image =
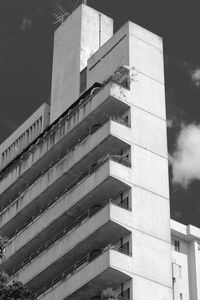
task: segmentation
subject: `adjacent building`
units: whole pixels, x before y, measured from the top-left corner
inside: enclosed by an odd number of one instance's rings
[[[51,100],[50,109],[46,103],[0,146],[1,163],[0,168],[0,235],[9,238],[0,267],[8,273],[11,279],[20,280],[33,292],[35,299],[50,300],[95,300],[101,298],[102,291],[112,288],[119,299],[142,300],[200,300],[200,229],[170,220],[168,169],[163,54],[162,39],[149,31],[129,21],[113,35],[113,19],[82,3],[55,32]]]

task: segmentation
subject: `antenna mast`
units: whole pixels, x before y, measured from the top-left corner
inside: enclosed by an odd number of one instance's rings
[[[53,24],[58,24],[56,23],[62,24],[67,18],[70,14],[64,7],[60,5],[56,5],[53,9],[51,13],[51,14],[54,19],[55,20]]]

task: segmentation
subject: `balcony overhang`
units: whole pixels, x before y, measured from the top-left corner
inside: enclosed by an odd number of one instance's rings
[[[1,195],[0,206],[4,206],[9,200],[15,198],[26,187],[31,184],[44,169],[51,164],[55,163],[59,158],[65,154],[66,148],[71,147],[84,133],[87,129],[96,124],[103,124],[107,118],[112,115],[120,115],[130,107],[130,91],[115,83],[109,82],[107,85],[99,89],[98,93],[92,95],[81,103],[81,101],[74,107],[59,118],[44,131],[40,136],[0,173],[0,193]]]
[[[52,205],[48,208],[31,223],[10,240],[6,247],[6,259],[2,262],[1,267],[5,269],[9,274],[14,267],[17,268],[23,260],[23,257],[27,257],[50,239],[54,235],[91,207],[97,205],[104,205],[109,198],[115,199],[122,193],[130,188],[128,184],[128,179],[131,175],[131,169],[116,162],[108,160],[94,173],[87,177],[72,189],[67,192]],[[118,172],[115,178],[115,169]]]
[[[107,153],[113,154],[117,154],[131,147],[123,140],[123,136],[115,136],[115,132],[120,132],[116,129],[122,125],[112,121],[108,121],[91,135],[89,135],[61,160],[57,163],[47,172],[43,175],[19,197],[1,212],[0,225],[0,234],[5,235],[9,237],[14,234],[17,228],[21,228],[41,209],[48,203],[52,203],[57,196],[73,181],[82,174],[88,170],[88,167],[97,162],[101,157]],[[131,130],[124,126],[124,130]]]
[[[131,227],[131,212],[113,204],[109,203],[92,217],[88,219],[78,227],[64,235],[49,247],[47,242],[47,248],[21,269],[16,273],[14,275],[14,279],[29,285],[30,290],[35,291],[39,289],[59,274],[65,271],[64,270],[72,265],[81,257],[85,256],[90,252],[105,248],[108,243],[114,244],[122,238],[130,233],[127,227]],[[122,218],[126,223],[127,228],[120,223]]]
[[[109,286],[111,286],[115,289],[132,278],[132,257],[126,255],[118,252],[114,250],[108,250],[94,260],[90,263],[83,267],[73,275],[74,274],[70,274],[57,283],[44,293],[36,299],[51,300],[59,300],[63,299],[68,300],[87,300],[96,295],[100,295],[102,290],[103,289]]]

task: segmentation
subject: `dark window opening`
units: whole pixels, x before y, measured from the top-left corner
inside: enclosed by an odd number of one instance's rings
[[[130,299],[130,288],[126,289],[124,292],[123,289],[119,296],[127,299]]]
[[[87,84],[87,67],[83,69],[80,73],[80,94],[84,91],[86,90]]]

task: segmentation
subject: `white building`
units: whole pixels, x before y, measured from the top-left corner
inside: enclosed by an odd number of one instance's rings
[[[200,229],[170,221],[169,200],[168,165],[163,58],[162,38],[131,22],[127,22],[120,30],[113,35],[113,20],[82,3],[55,32],[50,119],[47,106],[30,117],[12,136],[1,145],[0,198],[0,234],[9,238],[1,265],[1,269],[6,270],[12,279],[20,280],[35,293],[35,298],[46,300],[59,300],[64,299],[77,300],[100,299],[102,291],[111,286],[119,299],[142,300],[200,300],[200,253],[199,249]],[[39,125],[30,130],[35,122]]]

